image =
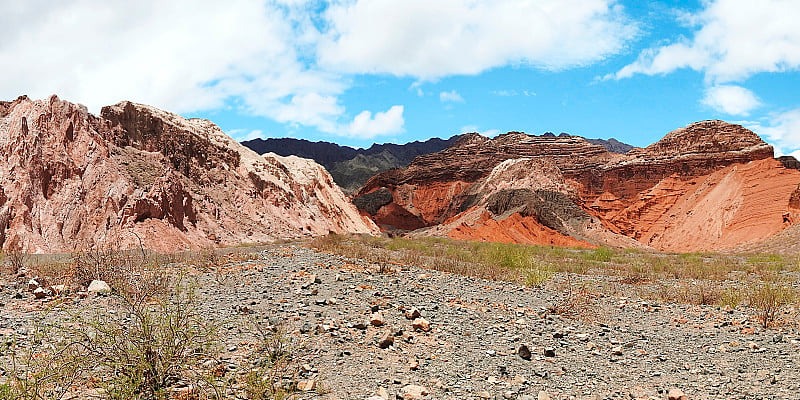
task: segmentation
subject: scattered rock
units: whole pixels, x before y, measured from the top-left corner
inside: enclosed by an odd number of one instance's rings
[[[422,315],[421,314],[417,308],[413,308],[405,311],[405,317],[412,320],[420,317]]]
[[[384,349],[388,348],[394,344],[394,335],[389,331],[388,331],[383,334],[379,340],[378,344],[380,348]]]
[[[685,395],[680,389],[676,388],[672,388],[668,390],[668,399],[671,400],[689,400],[688,396]]]
[[[61,284],[59,285],[54,285],[49,288],[52,293],[56,295],[66,293],[67,289],[66,285]]]
[[[548,347],[544,349],[544,356],[547,357],[554,357],[556,356],[555,352],[553,348]]]
[[[551,400],[551,397],[544,391],[539,391],[537,396],[537,400]]]
[[[518,349],[517,353],[522,359],[527,360],[531,360],[532,356],[531,352],[528,346],[524,344],[521,344]]]
[[[109,293],[111,292],[111,288],[105,281],[101,280],[94,280],[90,282],[86,292],[93,293],[99,293],[97,294]]]
[[[422,399],[429,394],[428,389],[422,386],[410,384],[405,386],[401,389],[401,399],[406,400]]]
[[[28,290],[32,291],[40,287],[40,283],[35,279],[33,278],[29,280],[27,284]]]
[[[41,299],[46,297],[50,294],[49,293],[48,291],[40,287],[37,287],[33,292],[34,297],[37,299]]]
[[[418,331],[422,331],[426,332],[430,331],[431,327],[429,322],[425,319],[420,317],[416,319],[412,322],[412,326],[414,330]]]
[[[300,380],[297,384],[297,386],[298,390],[305,391],[310,391],[315,390],[317,386],[317,382],[314,380]]]
[[[377,327],[382,326],[385,324],[385,320],[383,314],[379,312],[374,312],[370,317],[370,324]]]

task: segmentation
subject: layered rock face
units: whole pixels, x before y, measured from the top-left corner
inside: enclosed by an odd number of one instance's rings
[[[414,234],[432,234],[464,239],[579,246],[605,245],[642,247],[673,251],[723,250],[766,239],[797,221],[800,204],[798,188],[800,171],[788,168],[773,158],[773,149],[754,133],[740,126],[718,121],[702,121],[671,132],[658,142],[643,149],[634,149],[624,154],[614,154],[579,137],[531,136],[514,132],[490,139],[476,135],[467,136],[447,150],[418,158],[406,169],[389,171],[372,177],[354,201],[378,191],[385,193],[382,206],[368,212],[383,229],[420,229]]]
[[[61,100],[54,96],[44,100],[33,101],[24,96],[12,102],[0,102],[0,144],[6,159],[0,167],[0,242],[3,248],[46,253],[71,251],[95,245],[138,246],[140,241],[145,247],[160,251],[172,251],[214,245],[228,245],[325,234],[329,232],[375,232],[375,225],[364,219],[338,188],[324,169],[310,160],[272,155],[260,156],[235,142],[210,121],[185,118],[147,106],[126,102],[103,108],[100,117],[89,114],[85,107]]]

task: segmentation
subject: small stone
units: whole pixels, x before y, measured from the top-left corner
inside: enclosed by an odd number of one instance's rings
[[[522,359],[527,360],[531,360],[532,356],[531,352],[528,346],[524,344],[521,344],[518,349],[517,353]]]
[[[386,331],[381,337],[378,343],[379,347],[383,349],[384,349],[388,348],[394,344],[394,336],[391,331]]]
[[[312,284],[321,282],[318,277],[314,274],[313,274],[309,276],[307,281],[302,285],[302,289],[308,289]]]
[[[415,371],[419,368],[419,361],[415,359],[414,359],[409,362],[409,366],[408,366],[410,370]]]
[[[35,279],[30,279],[28,282],[27,287],[28,285],[28,290],[30,290],[32,291],[39,287],[40,287],[40,283]]]
[[[544,353],[545,357],[555,357],[555,352],[553,348],[549,348],[549,347],[544,349]]]
[[[361,330],[365,330],[367,328],[367,324],[364,322],[356,322],[351,324],[351,327],[355,329]]]
[[[379,388],[377,392],[379,397],[383,399],[383,400],[387,400],[389,399],[389,395],[386,389],[382,387],[380,388]]]
[[[316,381],[314,380],[300,380],[297,384],[297,386],[298,390],[305,391],[310,391],[315,390],[316,386]]]
[[[101,294],[106,293],[110,293],[111,289],[109,285],[104,281],[100,280],[94,280],[90,282],[86,292],[92,293],[96,293]]]
[[[544,391],[539,391],[537,396],[537,400],[551,400],[551,397]]]
[[[383,326],[385,323],[384,317],[383,317],[382,313],[378,312],[374,313],[370,316],[370,324],[377,327],[378,326]]]
[[[40,287],[37,287],[33,292],[34,297],[37,299],[41,299],[47,297],[49,293],[44,289]]]
[[[751,341],[747,343],[747,347],[752,350],[758,350],[760,347],[756,343]]]
[[[325,305],[327,304],[327,300],[323,298],[316,298],[315,300],[315,304],[320,305]]]
[[[668,390],[668,399],[671,400],[689,400],[688,396],[685,395],[680,389],[676,388],[672,388]]]
[[[415,319],[412,323],[412,327],[417,331],[423,331],[427,332],[431,330],[431,327],[429,322],[423,318],[419,318]]]
[[[416,385],[405,385],[401,390],[401,398],[404,400],[409,400],[422,399],[429,394],[428,389],[422,386]]]
[[[56,285],[50,286],[50,291],[57,295],[60,294],[64,293],[68,290],[67,289],[66,285],[60,284],[61,285]]]
[[[612,348],[612,350],[611,354],[614,356],[623,356],[622,347],[617,346],[617,347]]]
[[[405,317],[412,320],[420,317],[421,315],[420,311],[416,308],[412,308],[412,309],[405,311]]]

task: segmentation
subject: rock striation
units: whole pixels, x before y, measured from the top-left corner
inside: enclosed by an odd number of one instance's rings
[[[326,234],[330,232],[375,232],[375,225],[364,219],[333,182],[329,174],[314,161],[271,154],[260,156],[231,139],[209,120],[189,119],[145,105],[125,102],[103,108],[99,116],[90,114],[84,106],[61,100],[55,96],[35,101],[23,96],[11,102],[0,102],[0,143],[5,159],[0,168],[0,244],[4,248],[44,253],[65,252],[97,245],[132,246],[142,244],[151,250],[170,251],[216,245],[229,245]]]
[[[475,134],[465,135],[451,147],[441,152],[419,157],[406,168],[387,171],[370,179],[354,199],[356,204],[380,191],[382,206],[366,210],[384,230],[400,229],[417,230],[415,234],[445,235],[461,239],[581,246],[605,245],[642,247],[668,251],[724,250],[764,240],[798,221],[800,172],[773,158],[773,149],[756,134],[738,125],[715,120],[698,122],[671,132],[659,141],[645,148],[634,148],[624,154],[612,153],[604,147],[575,136],[532,136],[514,131],[491,139]]]

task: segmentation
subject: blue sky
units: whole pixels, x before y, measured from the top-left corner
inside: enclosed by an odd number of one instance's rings
[[[75,0],[55,3],[46,1],[4,2],[0,7],[0,53],[1,65],[0,97],[10,100],[23,93],[38,98],[54,93],[66,99],[86,104],[93,111],[122,100],[134,100],[192,117],[210,118],[236,139],[259,137],[295,137],[365,147],[375,142],[405,142],[474,131],[490,135],[513,130],[537,134],[548,131],[617,139],[638,146],[648,145],[673,129],[702,119],[720,119],[743,124],[759,133],[782,154],[800,154],[800,23],[800,2],[789,0],[618,1],[610,0],[368,0],[175,1],[101,2]]]

